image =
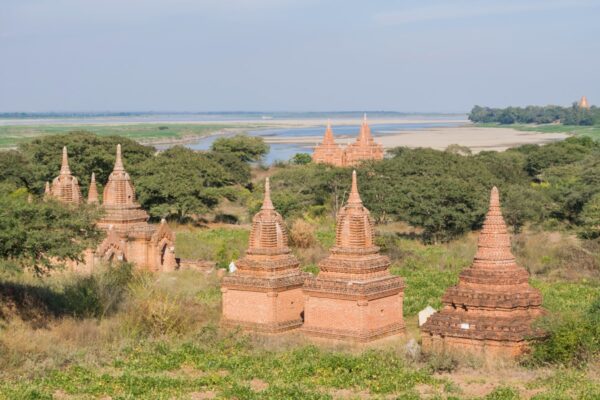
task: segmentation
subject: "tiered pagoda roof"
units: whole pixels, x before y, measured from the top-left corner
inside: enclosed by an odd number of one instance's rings
[[[383,146],[375,142],[371,134],[371,131],[367,121],[366,113],[363,118],[359,135],[356,141],[345,148],[345,161],[346,165],[351,166],[355,165],[364,160],[380,160],[384,158],[384,153]]]
[[[117,147],[115,164],[112,172],[104,189],[103,196],[103,207],[106,212],[97,225],[106,229],[112,224],[117,231],[126,230],[134,235],[137,229],[142,236],[146,231],[152,233],[155,229],[147,224],[149,216],[136,201],[135,192],[130,176],[125,170],[122,160],[121,151],[120,143]]]
[[[305,291],[316,290],[325,290],[346,297],[353,297],[368,298],[372,296],[380,296],[386,291],[400,291],[404,286],[402,278],[397,276],[391,276],[389,272],[390,261],[387,256],[379,254],[379,247],[374,244],[374,225],[369,211],[363,204],[358,191],[356,174],[353,170],[351,191],[346,205],[339,212],[336,225],[336,239],[335,246],[330,249],[330,255],[319,263],[320,272],[318,277],[306,280]]]
[[[458,339],[462,346],[477,346],[501,341],[501,345],[518,347],[516,354],[521,351],[525,340],[538,334],[532,327],[533,320],[542,314],[542,298],[540,292],[529,285],[527,271],[518,265],[511,251],[510,237],[501,212],[498,189],[494,187],[491,192],[489,209],[478,242],[478,249],[471,267],[461,273],[458,285],[448,289],[443,298],[444,308],[438,313],[433,315],[423,326],[424,340],[428,340],[425,335]]]
[[[315,148],[312,158],[315,163],[324,163],[339,166],[344,166],[344,151],[341,146],[336,143],[332,131],[331,125],[328,121],[322,143]]]
[[[299,262],[289,249],[287,231],[282,217],[275,209],[271,201],[269,177],[265,183],[265,191],[263,203],[261,209],[253,218],[248,248],[244,257],[237,261],[236,265],[237,269],[236,273],[225,278],[223,284],[230,288],[260,288],[267,289],[288,288],[292,286],[299,286],[303,283],[304,275],[299,268]]]
[[[60,174],[52,181],[52,185],[46,184],[45,194],[53,197],[62,202],[70,204],[80,204],[82,201],[82,197],[81,192],[77,178],[72,175],[71,172],[68,161],[67,147],[63,147]]]

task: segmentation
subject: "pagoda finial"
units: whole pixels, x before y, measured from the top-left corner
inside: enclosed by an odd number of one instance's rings
[[[60,174],[65,175],[70,175],[71,173],[69,166],[68,159],[67,147],[65,145],[62,150],[62,161],[61,165]]]
[[[270,191],[270,182],[268,176],[265,181],[265,187],[264,198],[263,203],[261,209],[264,210],[274,210],[274,208],[273,204],[271,200]]]
[[[363,124],[367,124],[367,114],[366,111],[363,115]]]
[[[97,204],[99,201],[97,188],[95,176],[95,173],[92,173],[91,178],[90,184],[88,192],[88,198],[87,203],[90,204]]]
[[[490,200],[490,210],[492,207],[496,208],[500,208],[499,192],[496,186],[495,186],[491,189]]]
[[[114,171],[120,171],[124,170],[123,162],[122,161],[121,148],[121,144],[118,144],[117,147],[116,155],[116,159],[114,167]]]
[[[348,204],[362,204],[362,201],[359,194],[357,184],[357,177],[356,172],[357,171],[353,170],[352,177],[352,183],[351,190],[350,194],[348,198]]]

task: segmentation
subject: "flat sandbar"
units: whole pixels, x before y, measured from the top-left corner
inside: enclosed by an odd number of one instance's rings
[[[565,139],[570,136],[565,133],[545,133],[530,131],[521,131],[510,128],[482,127],[465,125],[457,127],[444,127],[392,132],[375,137],[375,141],[381,144],[387,149],[396,147],[423,148],[431,148],[444,151],[449,145],[455,144],[470,148],[472,152],[477,152],[489,150],[502,151],[512,147],[528,144],[544,144]],[[322,140],[313,136],[287,137],[265,136],[265,142],[274,144],[278,143],[317,144]],[[343,144],[348,144],[356,140],[356,135],[335,135],[336,142]]]

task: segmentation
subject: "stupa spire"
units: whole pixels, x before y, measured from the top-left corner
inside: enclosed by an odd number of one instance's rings
[[[582,108],[588,109],[590,108],[586,95],[582,96],[578,104],[579,107]]]
[[[114,167],[113,171],[124,171],[124,168],[122,160],[121,148],[121,144],[118,144],[117,147],[116,154],[116,158]]]
[[[50,183],[47,181],[46,180],[44,194],[44,198],[51,196],[51,194]]]
[[[61,175],[70,175],[71,171],[69,167],[67,147],[65,145],[62,150],[62,160],[60,172]]]
[[[263,202],[261,209],[264,210],[274,210],[274,207],[271,199],[270,192],[270,181],[268,176],[265,181],[265,190]]]
[[[88,192],[88,198],[87,203],[90,204],[97,204],[99,201],[97,188],[95,176],[95,173],[92,173],[91,178],[90,184]]]
[[[327,145],[334,144],[334,139],[333,132],[332,130],[330,121],[328,120],[325,133],[322,144]]]
[[[356,172],[357,171],[353,170],[352,177],[352,181],[351,190],[348,199],[348,205],[362,205],[362,201],[359,194],[357,184],[357,177]]]

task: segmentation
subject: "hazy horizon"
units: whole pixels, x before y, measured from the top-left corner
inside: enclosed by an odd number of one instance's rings
[[[385,110],[404,113],[466,113],[475,105],[499,107],[554,104],[568,106],[585,94],[592,104],[600,104],[600,80],[594,78],[600,68],[600,0],[512,0],[479,2],[475,0],[382,2],[294,0],[105,0],[97,3],[72,0],[4,0],[0,5],[0,112],[151,112],[258,112],[331,112],[335,110]]]

